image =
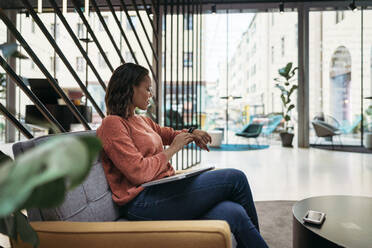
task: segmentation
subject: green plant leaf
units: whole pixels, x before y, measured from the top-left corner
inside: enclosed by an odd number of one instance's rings
[[[36,247],[39,245],[39,240],[37,234],[32,228],[29,223],[26,216],[19,211],[14,212],[11,216],[9,216],[0,219],[0,233],[1,233],[9,237],[16,242],[17,242],[19,238],[25,242],[29,243]]]
[[[101,142],[98,138],[90,136],[82,136],[78,139],[83,142],[88,149],[87,148],[88,154],[88,159],[90,164],[92,164],[101,150],[102,150],[102,146]],[[76,184],[75,186],[77,186]],[[85,176],[84,177],[85,179]]]
[[[15,211],[16,227],[16,231],[22,241],[32,244],[35,247],[39,246],[39,239],[36,232],[33,229],[30,225],[28,221],[26,216],[19,211],[17,211],[16,213]]]
[[[282,92],[282,94],[285,94],[287,91],[284,87],[278,84],[276,84],[275,87],[279,88]]]
[[[295,105],[293,104],[291,104],[288,108],[287,112],[290,112],[294,107],[295,109]]]
[[[12,161],[10,161],[0,164],[0,185],[2,185],[2,181],[3,183],[6,179],[8,175],[12,169]]]
[[[12,158],[1,151],[0,152],[0,168],[1,166],[1,165],[7,162],[9,162],[13,161]]]
[[[289,75],[291,79],[295,74],[295,73],[298,69],[298,67],[297,67],[293,68],[293,69],[289,74]]]
[[[284,118],[286,122],[290,121],[290,119],[291,119],[289,115],[285,115],[285,117]]]
[[[291,95],[298,87],[297,85],[293,85],[289,91],[288,96],[289,98]]]
[[[369,116],[372,116],[372,105],[368,105],[370,106],[366,109],[365,113]]]
[[[51,208],[62,204],[65,196],[65,192],[67,191],[65,184],[64,178],[59,178],[55,180],[36,187],[35,187],[30,196],[22,205],[21,209],[28,209],[36,206],[39,208]]]
[[[292,66],[292,62],[288,62],[286,66],[280,69],[279,68],[279,72],[278,70],[279,74],[288,80],[289,76],[289,72],[291,71]]]
[[[15,215],[11,215],[1,218],[0,219],[0,233],[1,233],[9,237],[14,240],[17,240],[18,237],[16,229],[16,222]]]
[[[1,151],[0,152],[0,184],[1,186],[1,182],[5,180],[6,178],[6,177],[11,169],[12,168],[11,163],[13,161],[12,158],[5,154]]]
[[[100,142],[97,138],[92,136],[79,138],[67,136],[53,138],[33,149],[16,159],[11,168],[4,179],[0,181],[0,217],[6,216],[19,209],[23,209],[25,203],[29,209],[32,207],[55,206],[60,203],[64,192],[64,187],[68,190],[80,184],[88,173],[92,164],[92,160],[96,157],[101,148]],[[51,192],[56,193],[55,197]],[[47,196],[49,197],[41,197],[41,195]]]
[[[281,97],[282,102],[285,107],[287,103],[286,102],[285,96],[282,94]]]

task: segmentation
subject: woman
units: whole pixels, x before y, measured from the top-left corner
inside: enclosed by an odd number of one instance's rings
[[[115,70],[108,84],[105,100],[108,114],[97,131],[98,137],[102,140],[104,151],[102,158],[104,170],[112,192],[113,199],[121,208],[129,220],[177,220],[200,219],[218,219],[227,221],[237,241],[239,247],[268,247],[259,233],[258,220],[250,188],[244,173],[233,169],[224,169],[206,172],[194,177],[178,181],[145,188],[139,186],[146,182],[174,175],[174,170],[169,162],[172,156],[188,144],[193,141],[204,150],[208,150],[207,144],[211,139],[207,132],[195,129],[176,131],[168,127],[161,127],[150,119],[135,114],[136,107],[146,111],[151,96],[151,82],[147,69],[133,63],[126,63]],[[165,151],[163,145],[169,146]]]

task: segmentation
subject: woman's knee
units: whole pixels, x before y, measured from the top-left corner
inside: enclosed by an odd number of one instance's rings
[[[217,219],[224,220],[228,222],[232,231],[234,232],[238,230],[243,226],[247,225],[253,225],[251,221],[244,208],[239,204],[235,202],[229,201],[224,201],[219,203],[210,210],[205,216],[205,218],[210,219]]]
[[[227,174],[231,182],[235,183],[239,182],[248,183],[247,178],[245,174],[245,173],[240,170],[236,169],[225,169],[227,170]]]

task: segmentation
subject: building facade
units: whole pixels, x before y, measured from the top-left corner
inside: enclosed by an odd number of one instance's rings
[[[366,110],[371,103],[361,99],[363,86],[363,96],[371,95],[372,26],[371,22],[365,21],[372,19],[372,12],[365,9],[363,27],[361,25],[361,12],[343,11],[318,11],[310,12],[309,27],[310,31],[309,68],[310,120],[319,113],[324,113],[333,117],[340,123],[353,123],[361,114],[361,103]],[[243,109],[248,109],[250,115],[282,112],[282,105],[280,97],[280,90],[276,88],[274,78],[278,77],[278,69],[283,67],[290,61],[297,67],[298,41],[297,12],[286,12],[282,13],[257,13],[242,36],[240,41],[229,63],[228,88],[232,95],[238,95],[242,97],[242,101],[232,101],[229,107],[230,116],[244,116]],[[222,65],[220,75],[225,75],[220,78],[221,90],[226,89],[226,67]],[[297,113],[292,111],[295,121]],[[363,29],[363,40],[361,36],[361,29]],[[292,99],[296,104],[296,95]]]

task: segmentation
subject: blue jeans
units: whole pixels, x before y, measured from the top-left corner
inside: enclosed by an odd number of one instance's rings
[[[259,228],[258,219],[251,192],[247,179],[244,173],[238,170],[232,169],[222,169],[205,172],[195,177],[188,178],[178,181],[145,188],[141,193],[124,207],[128,219],[133,220],[190,220],[195,219],[224,220],[228,222],[238,244],[238,247],[268,247],[259,232]]]

